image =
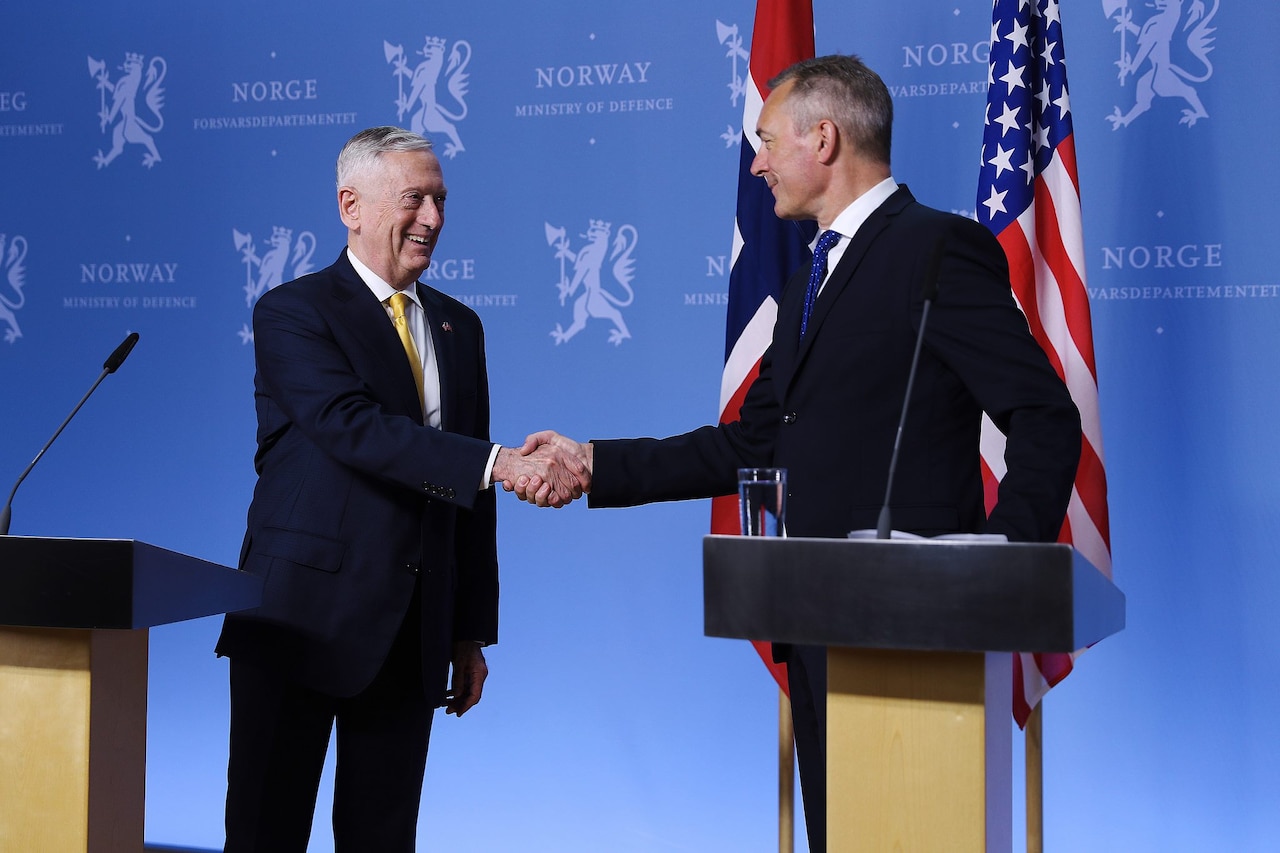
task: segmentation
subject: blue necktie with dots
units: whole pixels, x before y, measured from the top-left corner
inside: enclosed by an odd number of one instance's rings
[[[827,260],[829,251],[839,240],[840,234],[834,231],[828,230],[821,234],[814,249],[811,270],[805,297],[805,301],[800,335],[802,340],[807,330],[807,325],[823,279],[827,269]]]

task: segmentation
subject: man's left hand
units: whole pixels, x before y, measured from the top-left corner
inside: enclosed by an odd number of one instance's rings
[[[453,656],[453,669],[451,689],[446,702],[446,713],[461,716],[480,701],[484,683],[488,674],[488,667],[479,644],[473,641],[459,641],[454,643]]]

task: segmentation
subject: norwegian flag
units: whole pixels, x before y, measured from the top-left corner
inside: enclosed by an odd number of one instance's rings
[[[986,119],[977,202],[977,217],[995,233],[1008,258],[1013,290],[1032,332],[1067,385],[1081,414],[1084,439],[1081,459],[1060,541],[1069,543],[1109,577],[1111,573],[1109,525],[1090,311],[1087,297],[1079,189],[1058,0],[994,0]],[[1014,661],[1014,717],[1022,727],[1035,704],[1071,671],[1075,654],[1020,654]],[[988,511],[994,505],[996,489],[1004,471],[1004,438],[989,420],[984,420],[982,442],[983,473]]]
[[[720,399],[720,423],[737,420],[746,392],[758,374],[761,358],[770,343],[780,292],[789,274],[802,263],[808,263],[812,229],[778,219],[773,212],[774,200],[764,180],[752,175],[749,168],[761,143],[755,131],[758,118],[768,92],[767,81],[797,61],[815,56],[812,0],[759,0],[756,7],[745,94],[737,206],[733,240],[726,328],[726,352]],[[740,534],[737,497],[727,496],[712,500],[711,532],[719,534]],[[785,665],[773,663],[768,643],[752,643],[782,689],[787,690]]]

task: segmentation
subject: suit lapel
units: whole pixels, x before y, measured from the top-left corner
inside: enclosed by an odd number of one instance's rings
[[[383,305],[378,301],[351,265],[344,250],[334,265],[333,296],[343,307],[335,313],[335,322],[345,323],[352,331],[352,338],[367,348],[373,360],[374,369],[363,378],[378,390],[378,395],[388,410],[413,415],[421,422],[422,415],[414,380],[404,349]]]
[[[905,186],[901,187],[873,212],[853,236],[834,271],[830,275],[814,305],[805,337],[800,341],[796,362],[796,374],[800,370],[825,320],[846,289],[852,287],[855,274],[874,241],[906,204],[914,200]],[[857,286],[876,286],[865,281]]]
[[[454,411],[453,396],[456,391],[453,380],[456,355],[453,328],[453,319],[443,302],[433,290],[419,283],[417,289],[425,315],[426,330],[432,341],[440,390],[440,407],[441,429],[448,432],[452,428]]]

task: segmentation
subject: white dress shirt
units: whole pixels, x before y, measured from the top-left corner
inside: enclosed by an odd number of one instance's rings
[[[812,251],[822,230],[833,230],[841,236],[838,242],[828,252],[827,272],[819,289],[819,295],[857,231],[875,210],[897,190],[899,184],[890,176],[860,196],[836,216],[832,223],[825,229],[820,229],[809,247]]]
[[[406,307],[406,320],[411,337],[422,361],[424,414],[424,423],[438,429],[441,425],[441,396],[439,372],[432,337],[427,331],[425,310],[420,302],[416,287],[408,287],[403,292],[409,297],[411,305]],[[398,291],[360,261],[348,247],[347,256],[357,273],[376,298],[383,304],[389,319],[393,321],[394,313],[387,301]],[[480,486],[482,490],[489,487],[493,468],[500,445],[495,444],[490,453]]]

